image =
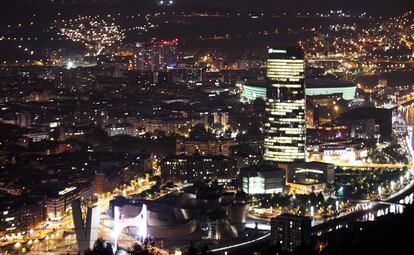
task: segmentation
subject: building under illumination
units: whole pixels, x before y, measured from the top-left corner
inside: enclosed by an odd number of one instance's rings
[[[250,195],[257,194],[266,194],[283,193],[285,186],[285,170],[271,165],[261,164],[250,166],[241,169],[239,177],[239,182],[244,192]]]
[[[269,48],[268,53],[267,73],[268,83],[266,107],[265,140],[264,139],[265,151],[264,159],[275,162],[298,162],[305,161],[305,133],[306,129],[305,112],[305,84],[304,79],[305,63],[303,50],[299,48]]]
[[[324,163],[318,162],[302,162],[298,163],[278,164],[278,167],[284,169],[286,173],[286,184],[289,188],[290,192],[297,194],[308,194],[312,192],[322,192],[325,188],[327,184],[333,184],[335,180],[335,165],[331,164]]]
[[[334,79],[324,78],[322,79],[306,79],[306,87],[305,92],[306,96],[312,97],[327,98],[325,97],[335,96],[344,100],[352,100],[355,98],[356,90],[356,85],[352,82]],[[241,98],[241,102],[251,103],[258,98],[266,99],[267,95],[268,86],[266,81],[249,81],[242,85],[241,90],[242,91]]]
[[[241,101],[250,103],[257,99],[258,98],[266,99],[267,91],[267,82],[265,81],[255,81],[253,82],[249,82],[245,84],[242,85],[242,90]]]
[[[347,81],[331,79],[306,79],[306,96],[331,96],[338,95],[338,98],[342,98],[344,100],[352,100],[355,98],[356,90],[356,86],[354,83]]]
[[[302,243],[309,244],[311,236],[311,219],[308,217],[289,214],[283,214],[271,219],[271,231],[270,236],[272,243],[279,245],[282,250],[285,251],[291,252],[297,249]]]

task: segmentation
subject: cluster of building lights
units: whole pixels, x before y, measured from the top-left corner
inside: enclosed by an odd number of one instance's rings
[[[114,23],[114,19],[108,16],[104,19],[92,18],[82,18],[71,20],[67,22],[63,21],[57,24],[57,28],[61,31],[59,34],[75,42],[79,42],[83,44],[89,52],[93,55],[99,55],[105,48],[123,40],[125,36],[120,27]]]

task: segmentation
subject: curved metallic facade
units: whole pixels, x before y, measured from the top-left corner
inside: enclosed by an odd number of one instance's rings
[[[268,53],[267,73],[268,83],[266,107],[266,119],[265,128],[266,134],[264,143],[265,147],[265,152],[264,159],[276,162],[297,162],[305,160],[305,134],[306,130],[305,111],[305,76],[304,78],[305,66],[304,54],[301,48],[270,48]]]

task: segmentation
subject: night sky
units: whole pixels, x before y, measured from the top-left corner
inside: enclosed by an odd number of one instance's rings
[[[136,13],[151,13],[157,11],[182,11],[186,12],[195,11],[219,12],[232,11],[250,11],[281,12],[286,11],[291,13],[296,11],[307,12],[326,12],[330,10],[339,10],[350,11],[354,14],[366,13],[371,16],[382,16],[386,17],[397,16],[409,10],[414,10],[414,0],[176,0],[175,6],[161,7],[156,4],[157,0],[55,0],[53,5],[45,4],[33,4],[37,1],[41,2],[41,0],[0,0],[0,21],[4,24],[26,22],[32,20],[33,15],[37,15],[39,20],[48,23],[57,18],[58,12],[63,15],[59,18],[66,17],[71,17],[79,15],[89,15],[113,13],[123,13],[124,15]],[[77,4],[58,4],[62,1],[65,2],[77,2]]]
[[[284,10],[293,11],[299,10],[306,11],[324,11],[332,9],[340,9],[358,12],[363,12],[367,11],[370,15],[391,15],[400,14],[404,11],[410,10],[414,10],[414,0],[175,0],[177,4],[174,8],[194,8],[202,6],[211,7],[215,7],[244,11],[249,10],[286,11]],[[157,0],[100,0],[99,6],[106,6],[101,2],[112,3],[116,3],[110,7],[121,6],[139,10],[151,6],[157,8],[155,4]],[[0,14],[2,11],[10,15],[10,11],[15,12],[14,15],[28,12],[31,9],[36,7],[33,5],[23,4],[27,6],[25,11],[21,5],[18,10],[15,3],[26,3],[30,0],[1,0],[2,4],[0,10]],[[76,5],[65,5],[65,9],[70,8],[76,8]],[[67,1],[81,1],[79,0],[64,0]],[[108,7],[108,10],[113,9]],[[32,2],[37,0],[31,0]]]
[[[194,0],[199,2],[203,2],[208,5],[224,7],[228,8],[245,10],[247,9],[256,10],[260,9],[267,10],[271,9],[276,10],[293,10],[297,9],[314,11],[332,9],[340,9],[358,11],[367,11],[373,14],[378,14],[385,15],[389,13],[399,13],[408,10],[414,10],[414,0],[224,0]]]

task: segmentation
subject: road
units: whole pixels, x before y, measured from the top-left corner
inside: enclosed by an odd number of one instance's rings
[[[384,164],[364,163],[339,163],[335,162],[334,164],[337,166],[341,167],[350,168],[368,169],[367,170],[375,169],[394,168],[405,168],[403,167],[411,168],[412,166],[413,165],[397,164]]]
[[[19,250],[24,248],[24,244],[30,246],[31,254],[64,254],[68,253],[73,254],[77,254],[76,241],[74,234],[74,227],[72,217],[70,212],[58,221],[46,221],[40,225],[48,226],[43,229],[39,228],[32,231],[30,234],[18,236],[8,236],[0,242],[0,246],[1,250]],[[133,181],[133,185],[126,186],[111,193],[99,196],[97,204],[99,204],[101,211],[106,212],[109,208],[109,201],[112,200],[113,196],[119,193],[127,196],[130,195],[137,194],[151,187],[155,182],[144,179]],[[110,233],[101,223],[99,233],[104,239],[110,241],[104,234],[104,232]]]
[[[326,230],[330,231],[333,229],[345,226],[347,222],[360,218],[363,220],[373,220],[376,216],[380,216],[389,213],[401,213],[403,210],[402,205],[394,204],[396,202],[407,202],[412,203],[414,199],[413,190],[414,192],[414,180],[411,176],[411,181],[401,189],[386,198],[379,201],[363,201],[352,209],[329,218],[323,221],[313,222],[312,228],[314,233]],[[213,248],[212,253],[222,253],[226,254],[226,251],[239,249],[263,242],[270,238],[270,233],[267,233],[262,236],[255,239],[214,249]],[[412,132],[410,132],[406,137],[406,143],[412,159],[414,159],[414,150],[412,144],[413,139]],[[270,230],[270,227],[267,222],[263,221],[258,224],[258,229],[266,230]],[[249,221],[246,225],[247,228],[254,228],[257,226],[253,223]],[[409,170],[413,177],[414,170],[411,164]],[[384,165],[391,166],[390,164],[379,164],[378,168],[383,168]],[[401,199],[401,197],[405,197],[405,199]],[[412,198],[408,200],[408,202],[406,198]],[[374,167],[370,166],[370,168],[376,168]]]
[[[55,254],[61,252],[62,254],[76,252],[76,241],[73,234],[65,237],[64,232],[73,233],[73,224],[71,215],[67,215],[60,222],[48,222],[49,226],[45,229],[35,231],[29,235],[11,238],[1,243],[3,247],[14,243],[14,249],[20,249],[21,243],[33,243],[33,247],[37,247],[31,254]],[[375,206],[380,206],[382,202],[389,202],[394,203],[400,201],[402,196],[412,192],[414,188],[414,180],[412,179],[405,187],[399,190],[388,197],[373,203],[372,201],[360,203],[358,207],[342,213],[323,222],[318,222],[313,226],[321,230],[324,225],[328,226],[339,224],[338,222],[344,222],[348,221],[373,210]],[[103,211],[107,211],[109,207],[109,202],[115,194],[120,193],[126,196],[140,193],[156,183],[147,180],[136,182],[132,185],[125,187],[121,190],[105,195],[99,197],[98,202]],[[219,253],[228,250],[239,248],[263,241],[271,235],[267,233],[252,240],[244,241],[240,243],[228,245],[224,247],[217,248],[212,250],[213,253]],[[414,174],[413,169],[411,165],[381,164],[374,164],[363,163],[359,164],[338,164],[342,166],[361,168],[396,168],[409,167],[411,173]],[[113,241],[110,235],[112,227],[111,219],[105,219],[106,223],[100,223],[100,235],[104,240]],[[124,233],[121,237],[120,245],[129,248],[131,244],[136,243],[135,239]],[[406,137],[406,143],[412,158],[414,158],[414,150],[412,144],[412,132],[409,132],[409,136]],[[258,229],[267,231],[271,229],[267,222],[259,222]],[[255,228],[255,221],[248,220],[246,228]]]

